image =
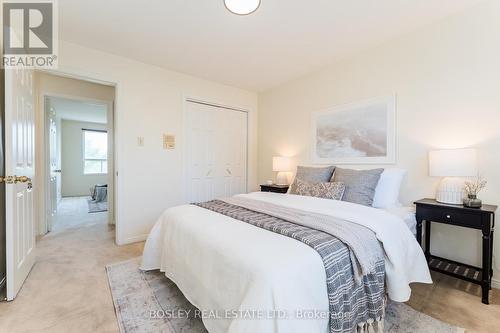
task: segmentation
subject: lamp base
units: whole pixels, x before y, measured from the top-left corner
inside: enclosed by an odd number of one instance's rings
[[[464,187],[465,180],[458,178],[443,178],[438,187],[436,194],[436,201],[442,203],[459,205],[463,205],[463,200],[466,195]]]
[[[288,177],[287,172],[278,172],[276,179],[276,185],[288,185]]]

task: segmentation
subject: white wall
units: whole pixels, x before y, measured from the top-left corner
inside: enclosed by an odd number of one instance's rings
[[[183,203],[183,98],[187,96],[213,101],[250,110],[249,119],[249,190],[257,189],[257,97],[255,93],[231,87],[141,63],[136,61],[90,49],[66,42],[60,42],[59,71],[71,74],[109,82],[116,84],[115,115],[116,140],[115,144],[118,176],[116,180],[117,194],[116,202],[117,242],[121,244],[144,240],[157,219],[166,208]],[[176,150],[162,150],[162,136],[163,132],[176,135]],[[145,137],[145,145],[141,148],[137,144],[137,137]]]
[[[482,173],[489,182],[487,189],[480,195],[485,203],[500,204],[500,33],[500,1],[491,1],[448,19],[336,64],[316,73],[293,81],[259,96],[259,182],[272,178],[272,155],[293,155],[297,163],[310,164],[310,135],[311,112],[342,104],[397,92],[398,166],[410,170],[402,190],[401,199],[407,205],[420,198],[433,196],[439,178],[429,178],[427,168],[427,152],[435,148],[478,147]],[[480,265],[480,236],[478,232],[452,227],[436,225],[433,230],[432,246],[434,253]],[[500,278],[500,244],[498,236],[495,246],[497,278]],[[374,166],[354,166],[366,168]]]
[[[86,122],[82,122],[62,119],[61,125],[61,134],[62,148],[61,152],[62,162],[62,197],[75,196],[88,196],[90,192],[89,189],[97,184],[107,184],[107,175],[98,175],[84,174],[83,169],[84,165],[83,160],[83,138],[82,129],[107,130],[107,124],[102,124]]]

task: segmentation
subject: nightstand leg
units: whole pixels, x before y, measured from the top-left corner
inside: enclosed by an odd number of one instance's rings
[[[493,260],[492,262],[493,256],[493,252],[494,234],[494,230],[491,230],[490,248],[490,290],[491,288],[491,279],[493,276]]]
[[[423,220],[419,219],[417,220],[416,231],[416,237],[417,241],[421,247],[422,245],[422,226]]]
[[[431,232],[431,221],[427,220],[425,220],[425,255],[428,261],[429,261],[430,256],[431,254],[430,252],[431,248],[430,244]]]
[[[489,224],[483,228],[483,240],[482,259],[483,263],[482,274],[482,303],[489,304],[489,297],[490,283],[491,279],[490,277],[491,271],[490,273],[491,255],[491,233]]]
[[[494,237],[495,221],[495,214],[492,214],[491,219],[491,238],[490,243],[491,241],[490,258],[490,290],[491,288],[491,280],[493,276],[493,252]]]

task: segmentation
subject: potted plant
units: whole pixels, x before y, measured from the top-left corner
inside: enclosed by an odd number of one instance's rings
[[[477,198],[479,192],[486,187],[487,181],[483,179],[479,174],[477,177],[471,180],[465,182],[465,191],[467,195],[463,202],[465,207],[476,208],[481,208],[482,204],[481,200]]]

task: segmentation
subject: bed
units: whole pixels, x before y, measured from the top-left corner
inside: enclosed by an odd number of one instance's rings
[[[195,205],[185,205],[168,209],[155,224],[145,246],[141,270],[159,269],[176,284],[190,302],[200,309],[205,327],[212,333],[259,332],[263,333],[280,332],[334,332],[329,325],[330,317],[323,315],[329,313],[329,302],[324,261],[313,248],[301,242]],[[348,202],[296,195],[257,192],[236,196],[242,199],[333,217],[370,229],[382,246],[385,265],[385,293],[389,299],[398,302],[408,301],[411,293],[410,282],[432,283],[425,258],[411,230],[414,226],[414,216],[408,208],[378,209]],[[254,312],[246,319],[241,310]]]
[[[413,207],[409,207],[402,206],[398,207],[384,208],[384,210],[391,214],[395,215],[403,220],[403,221],[407,226],[413,235],[416,236],[416,230],[417,220],[416,222],[415,208]]]

